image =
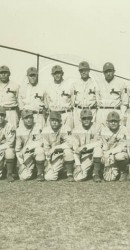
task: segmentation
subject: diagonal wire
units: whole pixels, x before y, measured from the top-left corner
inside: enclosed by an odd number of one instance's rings
[[[65,61],[50,57],[40,54],[25,50],[12,47],[1,45],[0,46],[2,48],[8,49],[21,52],[37,56],[38,59],[39,57],[47,59],[58,62],[68,65],[76,67],[78,67],[78,65],[71,63]],[[130,81],[130,79],[122,76],[116,75],[115,76],[117,77],[125,80]],[[100,73],[102,73],[104,72],[96,69],[90,68],[90,70]]]

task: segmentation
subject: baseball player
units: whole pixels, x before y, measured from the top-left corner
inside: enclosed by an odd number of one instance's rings
[[[109,63],[105,63],[103,67],[104,79],[103,78],[99,86],[100,91],[99,102],[98,104],[99,108],[97,114],[97,122],[101,123],[106,124],[106,120],[108,113],[114,110],[120,114],[121,120],[124,120],[124,118],[128,103],[128,100],[124,97],[126,97],[125,91],[126,87],[125,84],[122,79],[120,79],[114,76],[115,72],[115,69],[113,64],[108,62]]]
[[[19,120],[18,115],[18,104],[17,100],[18,94],[18,88],[20,88],[11,81],[10,80],[10,74],[11,76],[10,69],[6,66],[1,66],[0,69],[0,105],[4,107],[5,107],[6,111],[6,118],[15,128],[16,129],[18,125]]]
[[[81,79],[75,82],[73,87],[74,89],[74,127],[78,127],[81,123],[80,114],[82,109],[88,108],[92,110],[93,117],[93,121],[97,120],[96,119],[97,104],[99,97],[99,93],[98,86],[94,79],[89,75],[90,71],[90,67],[88,63],[85,61],[84,61],[79,64],[79,70],[81,77]]]
[[[5,166],[7,167],[7,179],[9,182],[13,182],[14,181],[13,174],[15,159],[15,152],[14,148],[15,140],[15,129],[10,123],[6,121],[6,110],[5,108],[0,106],[0,180],[3,176],[3,174]]]
[[[104,167],[103,176],[106,181],[112,181],[117,180],[120,174],[119,182],[120,181],[125,181],[127,178],[127,165],[129,161],[127,143],[128,145],[129,136],[126,127],[122,125],[120,125],[120,117],[118,113],[114,111],[110,112],[107,117],[107,126],[102,127],[100,137],[101,135],[101,142],[102,146],[101,151],[102,149],[102,154],[101,158],[97,158],[100,169],[101,163],[101,161],[104,165]]]
[[[42,133],[43,137],[43,141],[46,158],[48,162],[48,164],[45,170],[45,179],[48,181],[54,180],[58,180],[58,176],[60,172],[63,168],[67,170],[67,180],[69,181],[73,181],[73,165],[74,161],[72,147],[72,141],[70,132],[70,128],[68,128],[65,126],[61,124],[61,113],[57,111],[51,111],[49,116],[50,122],[50,126],[44,128]]]
[[[128,82],[124,83],[126,84],[125,95],[124,93],[124,98],[126,101],[126,103],[128,103],[126,112],[125,113],[125,124],[127,128],[129,135],[130,133],[130,87]]]
[[[92,112],[90,109],[83,109],[80,114],[81,122],[79,128],[75,128],[73,131],[73,141],[74,157],[75,161],[74,180],[77,181],[81,181],[86,180],[87,177],[94,164],[93,176],[93,180],[96,182],[100,182],[101,180],[99,175],[99,171],[97,163],[95,166],[95,161],[97,158],[97,156],[101,154],[100,144],[101,144],[100,140],[99,139],[100,132],[100,128],[97,127],[96,123],[93,123],[92,120],[93,119]]]
[[[62,123],[71,129],[73,128],[73,117],[72,113],[73,103],[73,91],[72,86],[68,83],[70,82],[65,81],[63,78],[64,73],[62,67],[58,65],[55,65],[52,69],[52,76],[54,80],[50,84],[47,89],[45,94],[46,98],[46,103],[47,101],[49,111],[59,111],[61,114],[62,119]]]
[[[32,67],[30,67],[29,69],[28,67],[27,73],[28,83],[26,83],[20,86],[18,98],[19,104],[19,108],[22,112],[23,109],[29,109],[33,111],[34,117],[34,121],[41,127],[41,131],[44,126],[45,126],[45,122],[44,115],[45,107],[43,97],[44,93],[43,90],[43,86],[40,86],[39,82],[38,84],[38,72],[36,68]]]
[[[18,172],[20,180],[26,180],[30,179],[33,175],[33,171],[36,164],[37,174],[37,180],[39,181],[43,181],[44,179],[44,165],[45,157],[42,145],[42,138],[40,128],[37,124],[35,124],[33,115],[33,111],[29,110],[23,110],[21,115],[23,120],[16,132],[16,148],[15,148],[18,161]]]

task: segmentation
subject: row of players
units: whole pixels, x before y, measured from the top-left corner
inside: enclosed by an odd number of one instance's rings
[[[14,167],[16,156],[17,158],[18,175],[20,180],[27,180],[32,178],[35,168],[37,171],[37,180],[40,181],[53,181],[58,179],[60,173],[66,169],[67,177],[67,181],[81,181],[86,180],[90,172],[92,172],[93,180],[96,182],[101,182],[102,176],[105,181],[113,181],[118,179],[121,181],[129,180],[129,174],[127,170],[129,165],[130,147],[129,143],[130,139],[126,127],[120,124],[120,117],[117,112],[113,111],[108,114],[106,125],[100,126],[93,122],[93,115],[91,109],[83,109],[80,113],[81,123],[79,127],[75,128],[71,132],[70,128],[63,124],[62,121],[61,112],[55,111],[51,111],[49,115],[49,125],[45,127],[41,130],[37,123],[34,122],[34,115],[32,110],[23,110],[21,114],[22,120],[22,124],[15,130],[11,124],[6,121],[6,111],[4,107],[0,107],[0,177],[2,178],[5,167],[7,168],[7,178],[9,182],[14,181]]]
[[[75,127],[77,127],[81,125],[80,113],[82,109],[88,108],[92,111],[93,117],[93,121],[101,124],[105,124],[108,113],[113,110],[119,113],[121,120],[127,127],[130,131],[130,97],[130,89],[124,81],[115,76],[115,69],[113,63],[105,63],[103,67],[103,76],[98,83],[90,76],[90,66],[85,60],[79,64],[79,71],[80,75],[79,79],[72,81],[68,81],[64,80],[64,72],[61,66],[55,65],[52,69],[52,82],[45,84],[48,88],[44,89],[44,83],[43,85],[38,82],[38,72],[36,68],[32,67],[27,70],[27,74],[28,82],[23,84],[19,87],[13,84],[10,80],[10,69],[6,66],[0,66],[0,105],[5,107],[7,120],[17,128],[19,121],[20,115],[23,109],[28,109],[33,111],[34,119],[36,123],[40,124],[42,130],[46,124],[47,116],[49,111],[60,111],[62,119],[62,124],[69,126],[71,130]]]

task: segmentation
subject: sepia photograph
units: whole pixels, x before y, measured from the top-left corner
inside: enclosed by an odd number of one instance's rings
[[[130,186],[130,48],[130,2],[126,0],[54,0],[0,0],[0,26],[1,30],[0,49],[0,250],[130,250],[130,202],[129,198]]]

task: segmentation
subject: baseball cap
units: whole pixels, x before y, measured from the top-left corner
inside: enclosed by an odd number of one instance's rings
[[[53,74],[57,72],[63,72],[63,70],[61,66],[59,65],[55,65],[52,69],[52,74]]]
[[[28,68],[27,72],[27,76],[28,76],[32,74],[38,75],[38,72],[36,68],[35,67],[32,67]]]
[[[2,114],[6,115],[6,111],[4,107],[0,106],[0,114]]]
[[[24,118],[28,116],[32,116],[33,115],[33,111],[31,110],[26,110],[24,109],[21,114],[22,118]]]
[[[120,120],[120,117],[118,113],[114,111],[113,111],[109,113],[107,117],[107,121],[115,120],[118,121]]]
[[[103,72],[107,71],[108,70],[115,70],[114,65],[112,63],[108,62],[104,64],[103,68]]]
[[[51,111],[50,114],[50,119],[57,119],[57,120],[61,121],[61,113],[57,111]]]
[[[4,65],[0,67],[0,72],[10,72],[9,68],[6,66]]]
[[[83,109],[80,114],[81,119],[85,117],[92,117],[92,113],[90,109]]]
[[[90,69],[90,67],[88,63],[89,62],[83,61],[81,62],[80,62],[79,66],[79,70],[84,69]]]

